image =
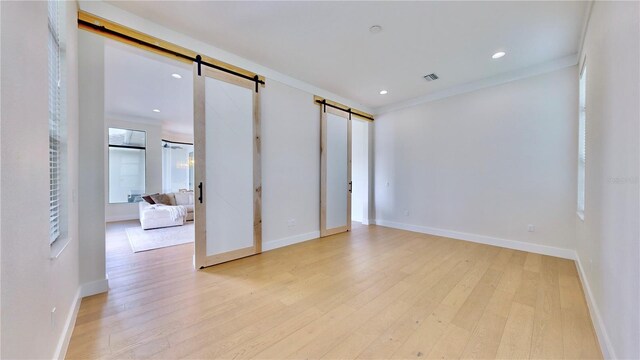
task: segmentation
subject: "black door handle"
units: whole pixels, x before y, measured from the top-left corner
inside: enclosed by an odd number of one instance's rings
[[[348,191],[351,193],[352,191],[352,181],[351,181],[348,183],[349,187]]]
[[[199,195],[198,199],[201,204],[203,201],[203,184],[201,181],[198,186],[199,190]]]

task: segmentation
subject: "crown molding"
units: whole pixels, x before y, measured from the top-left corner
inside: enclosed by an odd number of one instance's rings
[[[395,111],[429,102],[478,90],[534,76],[540,75],[578,64],[578,54],[573,54],[568,56],[518,70],[508,72],[484,79],[455,86],[434,93],[393,104],[380,107],[374,110],[374,115],[379,115],[390,112]]]

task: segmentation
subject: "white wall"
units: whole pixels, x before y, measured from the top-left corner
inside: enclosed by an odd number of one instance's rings
[[[320,108],[313,103],[313,95],[268,78],[267,85],[261,90],[262,158],[262,185],[263,249],[267,250],[294,242],[311,239],[319,236],[320,166]]]
[[[80,281],[84,284],[91,284],[91,290],[87,294],[106,290],[107,285],[106,276],[105,249],[104,243],[105,237],[105,199],[103,194],[105,186],[104,171],[104,143],[107,136],[104,123],[104,39],[100,36],[83,31],[78,32],[79,53],[78,57],[80,133],[79,145],[80,149],[79,166],[82,173],[79,183],[79,230],[81,239],[80,250]]]
[[[587,72],[587,100],[586,107],[587,149],[585,214],[584,222],[577,218],[577,238],[576,247],[588,294],[591,298],[592,316],[606,356],[629,359],[640,359],[640,314],[638,306],[640,302],[640,239],[639,222],[640,216],[639,173],[640,151],[639,147],[640,131],[639,123],[640,115],[640,46],[640,5],[636,2],[594,2],[581,58],[586,56]]]
[[[69,205],[67,230],[68,244],[57,258],[53,258],[49,240],[48,89],[47,41],[48,37],[47,2],[1,2],[1,70],[2,74],[1,113],[1,188],[1,280],[1,358],[51,358],[59,355],[66,342],[65,334],[78,304],[79,276],[78,254],[80,238],[78,232],[78,208],[75,202],[78,184],[78,100],[76,8],[74,2],[66,3],[66,53],[67,93],[66,116],[68,137],[66,171],[67,177],[66,200]],[[56,310],[52,319],[51,311],[55,306]]]
[[[522,243],[511,243],[528,249],[562,255],[570,254],[575,236],[576,164],[577,70],[574,66],[550,73],[428,103],[378,116],[375,125],[375,201],[376,223],[479,241],[486,241],[501,244],[502,240],[517,241]],[[535,225],[535,232],[528,232],[528,224]]]

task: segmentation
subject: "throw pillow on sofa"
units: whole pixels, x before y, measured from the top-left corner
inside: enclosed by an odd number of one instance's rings
[[[193,204],[193,192],[178,192],[173,194],[177,205],[188,205]]]
[[[157,195],[159,195],[159,193],[157,193],[153,194],[143,195],[142,198],[148,203],[154,205],[152,204],[156,204],[156,203],[152,198],[152,196]]]
[[[170,195],[166,194],[153,194],[155,195],[150,195],[152,199],[156,204],[170,205],[175,205],[174,201]]]

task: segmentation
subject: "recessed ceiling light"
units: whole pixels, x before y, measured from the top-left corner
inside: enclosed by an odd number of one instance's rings
[[[170,75],[172,76],[172,77],[176,79],[181,79],[182,77],[180,74],[174,73]]]
[[[151,111],[158,113],[160,113],[160,110],[158,109],[154,109]]]
[[[494,59],[498,59],[506,55],[506,53],[502,51],[499,51],[492,55],[493,60]]]
[[[382,31],[382,27],[379,25],[374,25],[369,28],[369,31],[374,34]]]
[[[386,90],[382,90],[378,93],[381,95],[384,95],[388,93],[388,91]]]

